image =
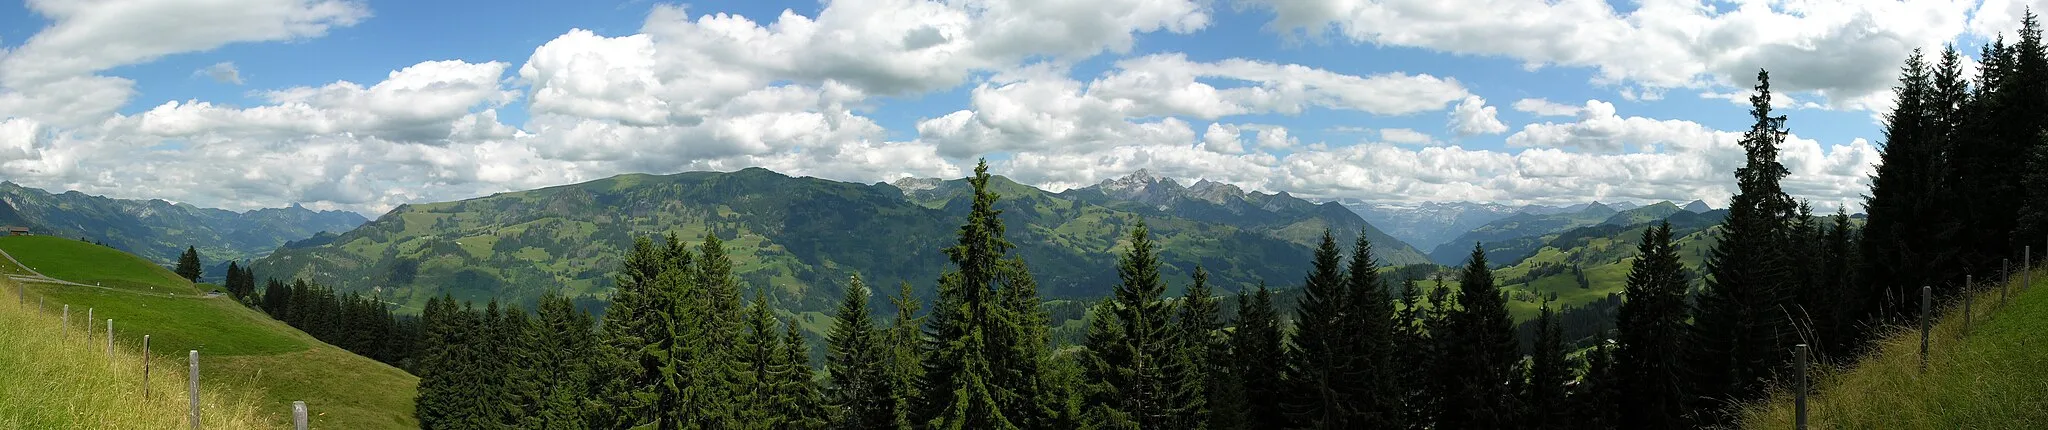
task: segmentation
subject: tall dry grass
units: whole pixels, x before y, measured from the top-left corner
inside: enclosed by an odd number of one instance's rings
[[[1808,422],[1811,429],[2048,429],[2048,288],[2043,288],[2048,271],[2036,271],[2033,288],[2021,288],[2018,276],[2006,281],[2013,292],[2012,302],[2000,307],[2000,289],[1994,284],[1975,293],[1967,334],[1960,302],[1941,308],[1939,322],[1931,328],[1927,369],[1922,373],[1919,353],[1921,338],[1917,327],[1897,327],[1879,341],[1875,351],[1848,367],[1815,370],[1815,393],[1808,398]],[[1778,390],[1767,400],[1749,405],[1742,410],[1742,427],[1756,429],[1793,429],[1795,412],[1792,390]]]
[[[0,429],[177,429],[188,428],[187,364],[183,357],[151,357],[150,399],[143,399],[143,355],[128,345],[118,345],[111,360],[107,353],[103,322],[88,335],[80,315],[74,315],[68,336],[63,333],[59,316],[39,310],[32,296],[24,306],[16,303],[18,284],[0,276],[0,355]],[[267,416],[251,406],[249,394],[208,381],[203,351],[201,359],[202,390],[201,394],[202,424],[209,429],[275,428],[278,416]]]

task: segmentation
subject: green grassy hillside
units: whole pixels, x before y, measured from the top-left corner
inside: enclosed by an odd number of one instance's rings
[[[1965,334],[1960,304],[1943,308],[1943,317],[1932,331],[1928,370],[1919,371],[1919,331],[1902,329],[1876,343],[1876,351],[1844,369],[1816,369],[1816,394],[1808,398],[1810,429],[2033,429],[2048,427],[2048,372],[2048,287],[2048,270],[2036,270],[2031,288],[2019,288],[2019,279],[2008,281],[2017,293],[2009,305],[1999,308],[1999,289],[1989,288],[1976,294],[1972,328]],[[1794,427],[1794,405],[1788,394],[1781,391],[1768,400],[1743,409],[1743,427],[1758,429],[1789,429]]]
[[[12,300],[0,304],[0,344],[7,349],[0,359],[0,405],[0,429],[158,429],[181,428],[187,425],[188,400],[186,396],[183,359],[166,356],[152,357],[155,370],[149,383],[150,399],[143,398],[142,356],[131,344],[118,349],[110,360],[101,337],[89,337],[77,326],[67,335],[58,335],[63,326],[58,315],[37,311],[33,302],[22,305]],[[202,371],[202,422],[211,429],[253,429],[278,427],[288,411],[265,410],[252,394],[235,386],[231,377],[212,377],[216,364],[209,361]],[[0,276],[0,293],[13,297],[20,283]]]
[[[153,353],[169,355],[195,349],[202,352],[202,366],[234,388],[252,392],[254,404],[263,411],[288,411],[292,401],[306,401],[315,414],[313,421],[317,427],[360,429],[417,427],[411,412],[417,378],[395,368],[338,349],[225,297],[203,298],[194,286],[146,260],[82,241],[46,236],[0,237],[0,249],[49,278],[86,284],[98,281],[108,286],[96,287],[39,281],[21,282],[29,294],[42,297],[51,307],[69,303],[76,313],[91,307],[98,318],[115,318],[117,342],[139,346],[141,335],[151,335]],[[28,268],[12,267],[0,271],[19,274]],[[0,266],[13,266],[5,259],[0,259]]]

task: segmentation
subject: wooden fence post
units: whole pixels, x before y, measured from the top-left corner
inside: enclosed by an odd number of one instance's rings
[[[114,357],[114,352],[113,319],[106,319],[106,328],[105,335],[106,337],[107,351],[110,361],[112,361]]]
[[[296,430],[307,430],[308,426],[308,412],[307,407],[304,401],[295,401],[293,404],[293,416],[294,426]]]
[[[91,335],[90,330],[92,326],[91,321],[95,321],[94,314],[94,308],[88,307],[88,311],[86,318],[83,322],[83,331],[85,339],[90,340]]]
[[[1795,429],[1800,430],[1805,430],[1807,426],[1807,395],[1809,390],[1807,376],[1808,344],[1799,344],[1795,346],[1796,376],[1796,383],[1797,389],[1795,397]]]
[[[199,352],[195,350],[189,350],[189,365],[188,394],[190,410],[189,418],[192,429],[201,430],[201,422],[199,392],[199,380],[200,376],[199,359]]]
[[[1929,336],[1931,316],[1931,286],[1923,286],[1920,317],[1921,340],[1920,351],[1920,368],[1923,374],[1927,366],[1929,351]]]
[[[150,351],[150,335],[145,335],[142,342],[143,385],[143,396],[146,401],[150,396],[150,391],[149,376],[151,368]]]
[[[68,338],[69,305],[67,304],[63,306],[63,311],[61,320],[62,326],[60,330],[61,336]]]

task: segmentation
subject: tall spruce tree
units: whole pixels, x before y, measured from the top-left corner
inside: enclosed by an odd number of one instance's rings
[[[1211,429],[1236,428],[1240,420],[1235,411],[1241,408],[1241,392],[1230,387],[1227,340],[1221,335],[1220,302],[1212,293],[1207,284],[1207,271],[1200,266],[1196,266],[1178,307],[1179,312],[1174,320],[1178,353],[1178,360],[1172,376],[1176,381],[1178,402],[1183,408],[1182,419],[1172,424],[1175,428],[1192,429]]]
[[[595,427],[616,428],[658,423],[662,411],[681,407],[679,379],[675,376],[684,357],[675,356],[678,326],[673,319],[693,265],[691,254],[671,235],[660,245],[645,237],[637,238],[623,260],[614,279],[615,287],[610,306],[605,312],[593,372],[598,381],[593,388],[598,399],[591,407],[586,422]],[[694,329],[679,334],[693,335]]]
[[[1583,424],[1573,419],[1567,383],[1571,381],[1578,366],[1568,359],[1568,350],[1560,324],[1548,301],[1542,304],[1536,324],[1536,334],[1529,357],[1528,383],[1523,385],[1523,416],[1518,423],[1522,428],[1534,430],[1563,429],[1576,429]]]
[[[1428,296],[1428,309],[1422,313],[1422,327],[1427,336],[1424,346],[1418,354],[1426,359],[1421,362],[1427,376],[1415,401],[1413,408],[1423,413],[1420,419],[1411,420],[1411,427],[1438,428],[1439,418],[1448,413],[1445,409],[1449,403],[1449,398],[1457,394],[1461,387],[1455,383],[1463,368],[1449,360],[1451,350],[1459,340],[1454,314],[1458,311],[1458,307],[1447,284],[1446,273],[1440,272],[1432,276],[1433,284]]]
[[[1645,230],[1638,248],[1639,254],[1633,263],[1624,287],[1625,301],[1620,305],[1616,319],[1618,347],[1613,361],[1620,395],[1614,409],[1619,411],[1620,427],[1656,430],[1687,427],[1688,403],[1682,384],[1686,372],[1683,368],[1681,341],[1686,335],[1686,297],[1689,279],[1672,236],[1670,225],[1668,221]]]
[[[596,344],[591,316],[576,309],[573,300],[555,293],[549,293],[540,298],[537,305],[538,321],[529,332],[530,349],[525,365],[534,384],[528,394],[533,411],[525,416],[519,427],[538,429],[570,429],[591,427],[585,420],[584,410],[593,378],[593,360]]]
[[[924,333],[921,329],[922,321],[917,316],[920,305],[913,295],[911,283],[905,282],[900,285],[898,294],[890,300],[897,311],[884,337],[884,378],[889,389],[891,423],[883,427],[904,430],[915,428],[918,424],[915,418],[924,375]]]
[[[1244,412],[1248,428],[1260,429],[1283,428],[1289,425],[1282,403],[1289,387],[1285,382],[1285,337],[1278,312],[1274,307],[1272,292],[1262,282],[1253,292],[1239,292],[1237,324],[1231,337],[1231,355],[1232,369],[1241,384],[1245,399]]]
[[[1868,219],[1865,224],[1860,278],[1875,282],[1847,297],[1847,314],[1856,319],[1871,317],[1896,317],[1895,310],[1909,307],[1908,292],[1922,285],[1935,285],[1962,276],[1964,215],[1959,197],[1956,163],[1975,150],[1957,146],[1978,132],[1965,122],[1975,116],[1965,114],[1973,105],[1956,46],[1942,50],[1942,62],[1930,74],[1918,50],[1908,57],[1894,92],[1892,110],[1884,116],[1884,137],[1877,174],[1870,179],[1870,194],[1864,203]],[[1848,354],[1865,335],[1860,332],[1847,332],[1840,342],[1825,342],[1820,349],[1834,357]],[[1985,58],[1988,73],[1998,69],[1995,55]]]
[[[884,337],[874,325],[868,303],[869,291],[857,276],[853,276],[835,313],[835,320],[827,339],[827,360],[825,365],[829,380],[824,396],[830,405],[835,429],[880,429],[892,426],[894,401],[887,373],[888,362],[882,341]]]
[[[999,393],[998,405],[1014,423],[1023,428],[1052,428],[1059,409],[1058,401],[1070,387],[1059,384],[1044,371],[1050,351],[1049,317],[1041,306],[1036,283],[1027,264],[1021,257],[1012,256],[1000,262],[996,279],[996,324],[990,327],[991,341],[988,347],[996,386],[1003,388]]]
[[[1352,414],[1350,401],[1344,397],[1350,387],[1344,386],[1357,380],[1350,365],[1348,331],[1353,328],[1347,325],[1347,287],[1341,252],[1332,233],[1326,229],[1311,259],[1311,268],[1304,282],[1302,297],[1297,305],[1296,329],[1286,351],[1287,372],[1285,378],[1289,388],[1284,406],[1292,425],[1313,428],[1345,428]]]
[[[955,267],[940,277],[937,298],[927,319],[929,326],[922,413],[919,420],[927,426],[942,429],[1019,429],[1013,417],[1021,418],[1037,411],[1004,410],[1003,404],[1010,388],[998,385],[995,381],[998,377],[991,358],[992,330],[1001,320],[1001,307],[995,293],[1002,257],[1013,245],[1005,239],[999,210],[993,208],[999,196],[988,189],[990,179],[984,159],[977,166],[969,182],[973,190],[973,200],[967,222],[961,226],[957,245],[944,250]]]
[[[1691,390],[1688,394],[1700,402],[1694,409],[1703,425],[1726,422],[1720,410],[1731,400],[1747,399],[1760,393],[1766,381],[1786,360],[1793,332],[1792,315],[1796,290],[1787,252],[1796,206],[1778,184],[1790,172],[1779,162],[1777,145],[1785,139],[1784,116],[1771,116],[1769,74],[1760,70],[1751,112],[1756,124],[1742,137],[1747,163],[1736,171],[1738,189],[1721,228],[1721,236],[1707,263],[1707,286],[1697,298],[1692,314],[1694,322],[1687,355]]]
[[[828,428],[828,419],[824,400],[815,379],[815,373],[809,363],[810,351],[807,343],[795,321],[784,321],[784,332],[778,353],[773,365],[777,395],[772,405],[776,419],[774,430],[804,430]]]
[[[1997,270],[2004,258],[2018,258],[2022,246],[2040,243],[2039,221],[2048,221],[2048,217],[2033,215],[2033,203],[2026,186],[2041,164],[2031,161],[2043,142],[2043,126],[2048,120],[2039,113],[2048,108],[2048,67],[2037,17],[2029,9],[2022,19],[2018,42],[2007,45],[2002,37],[1986,47],[1980,61],[1979,78],[1965,110],[1960,139],[1949,154],[1955,207],[1964,222],[1957,241],[1961,254],[1960,268],[1981,276]],[[1953,293],[1956,284],[1952,278],[1928,283],[1944,296]],[[1899,314],[1917,314],[1917,307],[1903,302]]]
[[[199,255],[195,247],[189,247],[180,257],[175,267],[175,273],[189,282],[196,282],[202,276],[203,272]]]
[[[1818,330],[1826,341],[1819,346],[1823,357],[1851,357],[1866,340],[1861,321],[1871,316],[1874,309],[1865,306],[1868,301],[1864,296],[1867,292],[1858,283],[1857,271],[1860,257],[1858,243],[1861,237],[1844,208],[1838,208],[1837,213],[1829,218],[1822,245],[1822,257],[1823,299],[1831,309],[1825,313],[1827,319],[1816,322]]]
[[[1119,260],[1117,270],[1120,280],[1111,297],[1098,310],[1097,323],[1091,325],[1085,342],[1090,358],[1083,363],[1086,377],[1097,388],[1089,402],[1096,410],[1089,411],[1090,422],[1099,427],[1174,428],[1184,412],[1177,398],[1176,383],[1171,372],[1177,358],[1177,341],[1171,322],[1173,307],[1162,298],[1166,286],[1160,275],[1159,261],[1147,228],[1141,219],[1129,235],[1129,248]]]
[[[1515,426],[1517,403],[1515,386],[1520,377],[1521,356],[1503,297],[1496,287],[1483,250],[1476,245],[1461,275],[1457,298],[1458,308],[1449,312],[1446,333],[1439,337],[1437,344],[1444,348],[1441,359],[1448,372],[1439,383],[1444,384],[1435,422],[1441,428],[1505,428]]]
[[[1344,421],[1349,427],[1384,428],[1398,427],[1402,402],[1395,379],[1398,362],[1394,361],[1398,346],[1395,341],[1395,311],[1392,298],[1384,279],[1378,273],[1379,263],[1365,232],[1361,231],[1356,238],[1346,277],[1345,308],[1342,325],[1347,327],[1344,357],[1340,363],[1341,370],[1332,373],[1343,377],[1337,388],[1349,411]]]
[[[1622,395],[1619,389],[1621,383],[1617,372],[1615,357],[1616,346],[1603,340],[1585,352],[1587,366],[1578,386],[1571,394],[1574,413],[1578,429],[1592,430],[1629,429],[1683,428],[1682,422],[1678,427],[1633,427],[1620,424],[1620,412],[1625,406],[1620,401]]]
[[[1429,333],[1425,329],[1425,313],[1421,299],[1422,294],[1415,279],[1403,279],[1400,306],[1395,318],[1394,335],[1396,345],[1395,362],[1405,366],[1417,366],[1426,368],[1432,362]],[[1402,424],[1401,428],[1414,429],[1427,429],[1429,420],[1428,405],[1428,372],[1403,371],[1395,373],[1395,380],[1401,408],[1398,422]]]
[[[264,292],[261,302],[261,308],[274,319],[281,321],[290,321],[288,315],[291,291],[288,285],[279,279],[271,278],[266,281]]]

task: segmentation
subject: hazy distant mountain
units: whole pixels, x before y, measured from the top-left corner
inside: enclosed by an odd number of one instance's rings
[[[1391,235],[1340,204],[1311,202],[1282,192],[1274,194],[1247,192],[1231,184],[1201,180],[1190,187],[1183,187],[1171,178],[1158,177],[1143,169],[1124,177],[1107,180],[1092,186],[1067,190],[1057,195],[1111,208],[1150,215],[1161,215],[1236,226],[1313,247],[1320,239],[1323,228],[1330,228],[1341,242],[1348,246],[1361,230],[1373,244],[1377,255],[1385,264],[1398,265],[1428,263],[1428,259],[1421,251],[1405,241]]]
[[[1685,210],[1696,213],[1705,213],[1714,209],[1702,200],[1695,200],[1686,204],[1681,208]]]
[[[1450,241],[1437,246],[1429,254],[1433,261],[1446,265],[1461,265],[1467,260],[1474,245],[1478,243],[1497,242],[1511,239],[1542,236],[1575,228],[1600,224],[1620,212],[1605,204],[1594,202],[1566,207],[1564,212],[1546,213],[1525,211],[1502,218],[1465,232]]]
[[[1366,221],[1382,229],[1395,238],[1421,249],[1430,249],[1449,241],[1462,233],[1518,212],[1522,208],[1492,203],[1453,202],[1430,202],[1415,204],[1370,203],[1354,199],[1340,199],[1339,203],[1356,213]]]
[[[160,264],[172,264],[188,246],[199,249],[210,278],[221,273],[211,267],[225,260],[248,260],[265,254],[289,241],[310,237],[322,232],[343,232],[367,222],[360,214],[344,211],[313,211],[297,205],[236,212],[157,200],[126,200],[87,195],[73,190],[57,194],[0,181],[0,224],[29,226],[32,233],[92,240],[142,256]]]

